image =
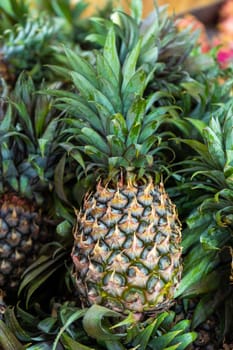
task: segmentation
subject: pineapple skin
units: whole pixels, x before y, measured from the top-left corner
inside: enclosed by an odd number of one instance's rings
[[[74,265],[74,276],[80,296],[84,306],[95,304],[100,304],[118,312],[124,313],[129,311],[141,315],[169,307],[174,297],[174,292],[181,278],[182,269],[181,258],[181,225],[177,215],[175,206],[171,201],[164,189],[163,182],[156,186],[152,180],[144,184],[138,185],[130,181],[123,185],[119,183],[116,189],[98,183],[96,192],[86,197],[84,203],[83,208],[79,211],[77,219],[77,226],[74,233],[74,245],[71,253]]]
[[[14,291],[18,286],[22,274],[25,270],[35,259],[43,241],[48,235],[45,225],[43,223],[43,219],[41,214],[33,204],[29,200],[20,197],[16,194],[12,193],[4,194],[0,199],[0,288],[6,291]]]

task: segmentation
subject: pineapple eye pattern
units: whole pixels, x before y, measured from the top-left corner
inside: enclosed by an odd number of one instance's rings
[[[90,304],[101,301],[103,305],[114,308],[118,311],[130,310],[134,312],[142,313],[146,310],[153,310],[165,303],[169,304],[180,277],[182,268],[180,262],[181,249],[180,245],[181,235],[181,227],[175,209],[161,185],[154,185],[152,188],[151,183],[138,186],[135,194],[135,184],[131,194],[129,185],[127,185],[127,193],[124,186],[118,188],[115,192],[111,189],[104,188],[102,195],[99,186],[97,192],[87,198],[82,211],[78,216],[79,227],[72,253],[73,261],[85,259],[85,273],[82,264],[75,263],[75,270],[74,274],[77,282],[77,287],[82,296],[83,300],[88,300]],[[88,245],[84,244],[81,239],[83,235],[87,236]],[[113,302],[114,298],[118,299],[117,303]],[[119,205],[119,198],[123,199]],[[88,208],[88,214],[84,211]],[[99,216],[100,210],[103,215]],[[139,215],[139,208],[142,215]],[[88,247],[92,247],[91,251]],[[174,258],[174,250],[176,253]]]

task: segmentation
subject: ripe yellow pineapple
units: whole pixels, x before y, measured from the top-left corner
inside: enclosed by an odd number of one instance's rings
[[[100,304],[121,312],[131,311],[139,315],[168,307],[173,299],[173,295],[181,277],[182,265],[180,260],[181,254],[181,226],[174,206],[164,188],[159,169],[160,160],[165,153],[166,145],[158,131],[159,125],[165,113],[169,114],[172,107],[151,108],[152,101],[156,100],[156,93],[147,98],[143,97],[150,77],[141,66],[137,68],[141,45],[140,39],[121,63],[117,49],[115,32],[112,27],[107,36],[103,52],[96,52],[96,63],[95,67],[68,49],[67,58],[74,68],[70,73],[78,91],[77,95],[59,92],[58,106],[68,111],[67,143],[64,143],[65,147],[84,169],[80,174],[88,178],[93,175],[95,186],[89,190],[77,215],[77,223],[74,234],[74,243],[72,254],[74,265],[74,277],[83,305]]]

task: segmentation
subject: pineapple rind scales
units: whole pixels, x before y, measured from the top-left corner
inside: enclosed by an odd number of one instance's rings
[[[39,212],[35,210],[33,205],[28,199],[23,199],[12,193],[8,193],[7,195],[3,195],[0,199],[0,288],[5,288],[8,290],[14,290],[18,285],[21,274],[23,273],[25,269],[34,259],[40,247],[39,239],[47,235],[46,229],[42,225],[42,218]]]
[[[129,184],[125,185],[119,184],[115,189],[98,184],[96,192],[86,198],[82,209],[79,213],[77,229],[74,235],[75,241],[72,253],[74,264],[74,274],[83,304],[90,305],[94,303],[101,304],[121,312],[127,310],[139,313],[163,308],[170,305],[176,287],[180,280],[182,271],[181,260],[181,227],[175,208],[164,189],[163,184],[157,185],[151,181],[142,185]]]

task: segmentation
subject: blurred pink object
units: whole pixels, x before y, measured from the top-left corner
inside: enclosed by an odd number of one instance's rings
[[[220,63],[222,67],[227,67],[229,64],[231,60],[233,63],[233,49],[227,49],[223,48],[218,51],[217,58],[218,62]]]

